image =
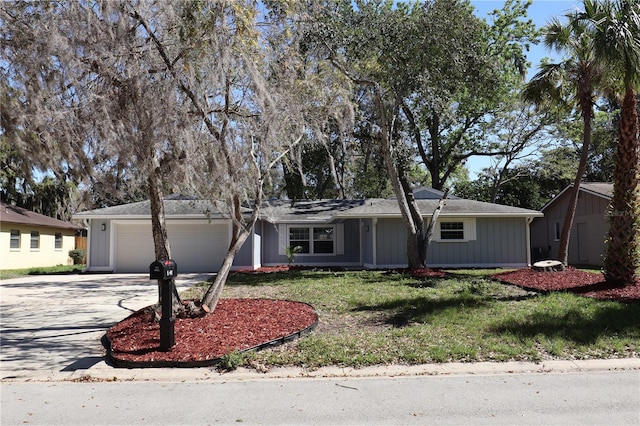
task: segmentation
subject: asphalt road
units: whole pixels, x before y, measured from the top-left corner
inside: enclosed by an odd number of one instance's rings
[[[636,425],[640,423],[640,376],[638,371],[614,372],[548,373],[472,376],[466,375],[393,378],[290,379],[246,381],[180,382],[158,382],[40,383],[12,382],[2,384],[1,405],[1,425],[38,424],[75,425],[145,425],[150,424],[179,425],[230,424],[309,424],[326,425],[345,424],[392,425],[427,424],[450,425],[472,424],[613,425]]]

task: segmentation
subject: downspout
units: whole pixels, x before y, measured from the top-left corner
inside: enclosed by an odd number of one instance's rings
[[[532,217],[527,217],[525,218],[526,222],[526,248],[527,266],[531,268],[531,244],[530,225],[534,218]]]
[[[359,246],[360,253],[359,264],[361,268],[364,264],[364,255],[363,251],[364,247],[364,221],[361,219],[359,220],[360,224],[360,228],[359,226],[360,231]]]
[[[85,219],[82,221],[85,226],[87,230],[87,244],[85,258],[86,256],[86,264],[84,269],[83,272],[89,271],[90,269],[90,258],[91,236],[91,228],[90,223],[91,225],[91,219]]]
[[[372,237],[373,267],[373,269],[377,269],[378,262],[377,261],[377,218],[373,218],[372,221],[372,233],[373,231]]]
[[[262,219],[260,222],[260,238],[259,242],[260,242],[258,250],[258,263],[257,267],[259,268],[262,267],[263,256],[264,250],[264,222]]]

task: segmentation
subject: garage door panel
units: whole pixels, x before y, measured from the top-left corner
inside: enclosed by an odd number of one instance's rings
[[[172,256],[178,266],[178,272],[214,272],[218,270],[228,247],[228,225],[223,223],[192,223],[188,224],[167,222],[167,231],[171,246]],[[116,225],[116,237],[115,272],[148,272],[148,266],[155,258],[154,247],[150,223],[125,224],[126,223]]]
[[[118,224],[116,227],[116,235],[115,240],[116,244],[115,255],[115,263],[114,267],[115,271],[120,273],[143,272],[148,271],[149,264],[155,260],[154,247],[150,224]]]
[[[178,265],[178,272],[182,271],[189,272],[210,272],[218,270],[227,251],[228,245],[228,228],[226,224],[211,224],[201,225],[167,224],[168,234],[171,242],[172,256]]]

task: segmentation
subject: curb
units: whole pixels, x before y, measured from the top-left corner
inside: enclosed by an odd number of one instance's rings
[[[590,360],[552,360],[538,363],[528,362],[506,362],[456,363],[409,365],[388,365],[359,368],[331,366],[310,370],[299,367],[283,367],[273,368],[263,373],[245,367],[229,372],[220,372],[210,368],[196,368],[192,369],[172,368],[142,369],[115,369],[102,362],[87,370],[77,370],[68,377],[59,380],[84,381],[209,381],[220,382],[299,379],[304,380],[314,379],[377,378],[412,378],[430,376],[470,376],[528,374],[564,374],[584,372],[609,372],[638,370],[640,375],[640,358],[627,358],[625,359]]]
[[[463,376],[511,375],[526,374],[565,374],[591,372],[610,373],[625,371],[637,371],[640,376],[640,358],[625,358],[621,359],[589,360],[551,360],[538,363],[528,362],[503,362],[456,363],[409,365],[385,365],[360,368],[331,366],[310,370],[299,367],[276,367],[263,373],[245,367],[232,371],[222,373],[211,367],[189,368],[165,368],[135,369],[115,368],[109,365],[104,359],[88,368],[71,371],[21,371],[2,379],[1,383],[18,382],[114,382],[119,381],[178,382],[215,382],[277,380],[312,380],[390,378],[405,378]]]

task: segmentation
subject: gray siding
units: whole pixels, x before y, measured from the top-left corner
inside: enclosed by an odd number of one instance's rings
[[[306,255],[298,254],[295,259],[295,265],[302,265],[337,266],[360,266],[360,229],[359,220],[354,219],[344,221],[344,254],[340,255]],[[288,262],[286,255],[279,255],[279,240],[278,225],[265,223],[263,228],[262,243],[262,261],[263,265],[270,265],[287,264]],[[304,226],[309,224],[300,224]]]
[[[569,243],[569,256],[568,260],[570,264],[579,264],[602,265],[602,258],[605,248],[605,240],[608,229],[608,223],[605,214],[609,201],[605,198],[581,191],[579,195]],[[555,240],[555,224],[558,223],[561,230],[568,205],[569,191],[565,191],[562,196],[547,207],[544,212],[545,218],[536,218],[531,225],[532,233],[531,243],[534,260],[547,259],[557,259],[560,242]]]
[[[371,267],[374,266],[373,244],[374,238],[373,227],[373,223],[372,219],[362,219],[363,233],[363,240],[362,251],[363,249],[362,258],[363,264]]]
[[[484,266],[527,265],[526,223],[526,218],[477,218],[476,223],[476,240],[465,242],[432,242],[429,252],[428,264],[442,265],[463,264],[478,264]]]
[[[444,242],[432,241],[429,247],[427,262],[428,266],[476,266],[480,267],[521,266],[527,265],[526,218],[476,218],[476,240],[464,242]],[[406,247],[406,237],[403,223],[401,219],[387,219],[378,221],[378,266],[407,266]]]
[[[88,253],[89,251],[88,267],[99,268],[106,268],[110,267],[110,245],[111,229],[112,225],[110,220],[91,220],[89,233],[90,237]],[[106,226],[106,230],[102,232],[101,227],[104,222]]]
[[[376,243],[377,265],[407,265],[406,234],[403,219],[381,219],[377,221],[376,230]]]
[[[239,269],[251,268],[260,266],[260,249],[262,244],[261,237],[263,223],[259,220],[254,227],[254,231],[249,236],[234,259],[233,267]]]
[[[236,268],[250,268],[252,265],[252,257],[253,245],[254,241],[252,241],[253,233],[247,237],[247,239],[239,251],[234,258],[233,267]]]

